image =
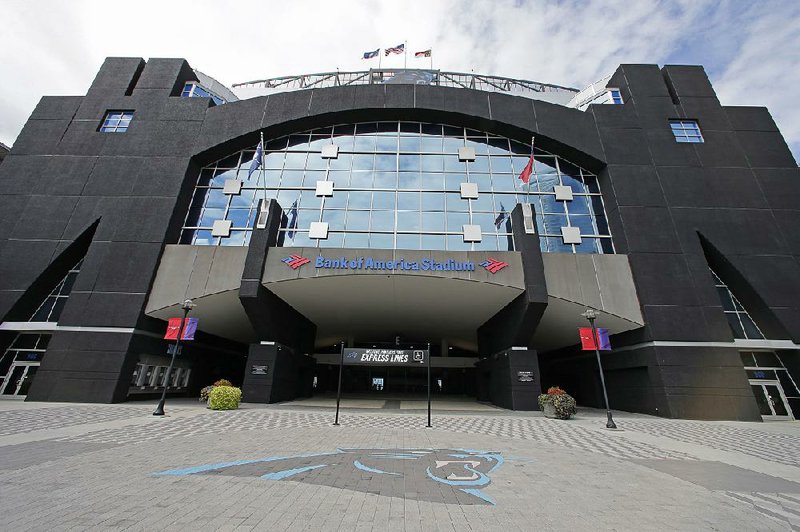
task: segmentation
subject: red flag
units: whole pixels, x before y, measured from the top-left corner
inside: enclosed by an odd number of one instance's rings
[[[534,160],[533,153],[532,153],[530,158],[527,164],[519,176],[519,178],[523,183],[528,184],[530,180],[530,177],[532,172]]]
[[[579,328],[579,334],[582,346],[582,350],[588,350],[592,351],[595,350],[596,343],[593,337],[592,328],[590,327],[583,328]]]
[[[169,318],[168,322],[168,326],[165,334],[164,339],[171,340],[177,340],[181,327],[183,321],[182,318]]]

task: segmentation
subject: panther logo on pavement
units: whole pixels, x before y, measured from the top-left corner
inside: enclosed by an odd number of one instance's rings
[[[498,470],[505,461],[499,452],[461,449],[338,449],[334,452],[307,454],[282,457],[278,456],[241,460],[163,471],[155,474],[161,476],[210,475],[252,477],[275,481],[297,481],[383,495],[435,502],[462,504],[496,504],[483,490],[491,483],[490,475]]]

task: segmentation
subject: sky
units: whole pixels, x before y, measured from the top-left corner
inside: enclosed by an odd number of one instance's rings
[[[110,0],[0,0],[0,141],[10,147],[42,95],[84,95],[106,56],[183,57],[194,67],[227,85],[272,77],[337,70],[363,70],[378,63],[361,59],[363,52],[406,42],[410,52],[433,49],[433,68],[519,78],[581,89],[613,72],[620,63],[703,64],[723,105],[752,105],[768,107],[796,157],[800,161],[800,108],[797,104],[797,90],[800,85],[800,0],[602,0],[406,0],[402,2],[378,0],[295,0],[280,2],[261,0],[120,1]],[[403,67],[404,56],[383,57],[381,67]],[[427,68],[431,61],[408,56],[408,66]]]

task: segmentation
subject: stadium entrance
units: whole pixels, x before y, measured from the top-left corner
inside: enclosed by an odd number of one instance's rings
[[[390,399],[408,399],[425,397],[427,393],[427,366],[423,363],[390,363],[376,359],[366,363],[352,364],[345,360],[342,372],[342,393],[346,395]],[[474,396],[476,373],[475,364],[478,360],[476,354],[445,346],[444,353],[441,345],[430,346],[431,364],[431,395]],[[325,352],[316,354],[316,379],[315,393],[323,395],[336,394],[342,345],[328,347]],[[390,352],[394,350],[406,350],[412,353],[428,348],[426,342],[353,342],[351,346],[343,348],[346,357],[350,348],[360,352],[364,350]]]

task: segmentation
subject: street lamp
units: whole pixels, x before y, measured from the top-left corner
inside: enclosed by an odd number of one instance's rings
[[[184,310],[184,314],[173,349],[171,361],[164,378],[164,389],[160,400],[153,414],[155,416],[161,416],[165,415],[164,406],[166,398],[166,394],[170,375],[173,368],[174,362],[179,350],[181,337],[185,328],[186,320],[190,311],[195,305],[189,298],[183,302],[182,309]]]
[[[588,308],[585,312],[581,314],[584,317],[590,322],[593,338],[593,342],[598,364],[599,372],[604,396],[607,413],[607,423],[606,427],[610,429],[615,429],[617,428],[613,420],[609,404],[604,377],[600,354],[598,345],[599,341],[595,324],[598,313],[594,309]]]

